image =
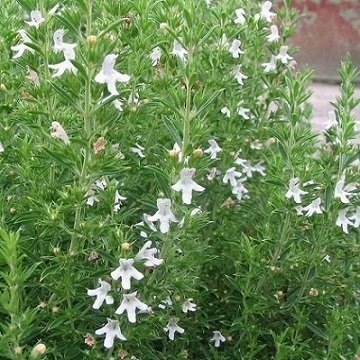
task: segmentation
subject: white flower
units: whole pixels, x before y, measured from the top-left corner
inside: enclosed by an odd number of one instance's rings
[[[65,131],[64,129],[59,122],[55,121],[53,121],[51,127],[51,136],[62,141],[66,144],[69,144],[70,142],[68,136]]]
[[[96,336],[97,335],[104,335],[105,333],[105,337],[104,346],[107,348],[112,348],[114,341],[115,337],[119,338],[121,340],[125,341],[126,339],[124,335],[121,332],[119,325],[119,321],[116,320],[112,320],[108,318],[107,320],[108,322],[105,326],[95,331]]]
[[[116,214],[120,209],[122,204],[122,200],[123,201],[127,199],[127,197],[121,196],[118,190],[116,190],[115,195],[113,210]]]
[[[327,121],[325,129],[327,130],[333,127],[339,126],[338,125],[338,123],[335,111],[329,111],[328,114],[328,121]]]
[[[180,171],[180,180],[170,187],[177,192],[182,192],[182,200],[184,204],[191,204],[192,198],[192,191],[201,192],[205,190],[205,188],[199,185],[194,181],[193,182],[192,178],[197,170],[193,168],[185,168]]]
[[[160,225],[160,230],[162,233],[166,233],[169,231],[170,227],[170,222],[177,222],[176,218],[171,210],[171,200],[166,198],[164,199],[157,199],[157,204],[158,210],[153,216],[149,216],[148,220],[152,222],[159,221]]]
[[[0,153],[4,152],[5,150],[3,145],[0,141]]]
[[[140,145],[137,143],[136,142],[135,146],[130,148],[131,151],[136,154],[141,158],[145,158],[145,156],[143,152],[146,149]]]
[[[128,99],[128,103],[131,105],[135,105],[135,106],[139,105],[140,101],[140,97],[139,93],[134,91],[135,92],[131,92]]]
[[[248,195],[248,191],[245,187],[243,183],[244,179],[239,179],[236,184],[232,189],[232,193],[236,196],[239,201],[243,199],[244,198],[248,198],[247,193]]]
[[[295,208],[297,215],[298,215],[302,216],[304,211],[304,207],[300,206],[302,205],[297,205]]]
[[[169,154],[173,157],[178,157],[179,162],[181,162],[183,158],[183,156],[180,145],[177,143],[175,143],[172,150],[169,151]]]
[[[159,259],[155,258],[155,254],[159,251],[155,248],[150,248],[152,244],[152,241],[148,240],[144,245],[138,253],[135,258],[137,260],[146,260],[144,264],[147,267],[153,267],[161,265],[163,263],[163,259]]]
[[[264,19],[269,22],[271,22],[276,16],[276,14],[270,11],[272,6],[272,4],[270,1],[266,1],[262,4],[260,13],[255,15],[255,20],[259,20],[260,18]]]
[[[227,117],[229,118],[231,115],[230,109],[229,108],[225,106],[226,107],[224,107],[220,110],[222,114],[223,114]]]
[[[241,41],[238,39],[234,39],[229,47],[229,51],[232,55],[233,58],[239,58],[241,54],[245,54],[244,53],[240,48],[241,44]]]
[[[229,46],[228,38],[227,37],[225,33],[223,33],[220,39],[219,43],[219,47],[222,48],[228,48]]]
[[[280,49],[279,53],[276,57],[276,59],[281,61],[283,64],[287,64],[288,62],[288,60],[292,60],[293,59],[292,57],[288,55],[287,50],[288,52],[288,46],[281,46]]]
[[[213,181],[216,177],[216,176],[220,174],[220,172],[216,169],[218,168],[214,167],[213,168],[212,167],[207,175],[206,175],[208,180],[211,181]]]
[[[132,293],[123,295],[123,299],[120,305],[115,312],[115,313],[120,315],[124,313],[126,311],[129,322],[134,323],[136,322],[136,309],[138,309],[142,311],[144,311],[148,310],[148,306],[144,303],[139,300],[136,296],[138,292],[134,292]]]
[[[59,51],[63,51],[66,49],[73,49],[78,45],[74,43],[72,44],[63,42],[64,31],[63,29],[59,29],[55,31],[53,37],[54,45],[54,49],[57,53]]]
[[[116,100],[112,101],[112,103],[116,109],[120,112],[123,112],[123,101],[122,101],[119,99],[114,99]]]
[[[350,220],[354,220],[354,222],[353,226],[356,228],[358,228],[360,225],[360,206],[357,206],[356,209],[355,213],[350,217],[349,218]]]
[[[353,226],[354,226],[354,223],[353,223],[346,217],[348,209],[342,209],[340,210],[339,210],[337,219],[336,220],[336,225],[342,228],[342,230],[346,233],[348,233],[348,225]]]
[[[235,65],[233,69],[233,74],[239,85],[243,85],[244,84],[243,81],[244,80],[248,78],[248,76],[244,75],[241,71],[241,65]]]
[[[181,61],[186,62],[187,60],[188,51],[185,49],[184,48],[179,41],[175,39],[173,42],[173,49],[171,53],[179,58]]]
[[[36,86],[39,86],[40,84],[40,80],[38,74],[28,66],[27,67],[27,74],[26,78]]]
[[[174,340],[174,336],[176,332],[182,334],[186,331],[183,328],[179,327],[177,323],[179,320],[179,319],[175,317],[171,317],[173,318],[170,318],[168,323],[164,329],[165,332],[168,332],[168,336],[170,340]]]
[[[229,184],[233,187],[236,187],[237,183],[237,179],[235,178],[239,178],[243,175],[241,174],[243,173],[236,171],[235,167],[232,167],[227,170],[223,178],[223,183],[231,183]]]
[[[95,81],[101,84],[107,84],[107,89],[111,95],[120,95],[116,88],[116,82],[120,82],[124,83],[130,81],[130,76],[126,74],[123,74],[115,70],[114,68],[116,60],[118,57],[118,55],[113,54],[109,54],[105,56],[100,72],[95,76]]]
[[[97,289],[89,290],[87,291],[87,295],[92,296],[96,296],[96,300],[93,304],[93,309],[99,309],[102,305],[104,301],[109,305],[114,303],[114,300],[112,296],[108,295],[108,293],[111,289],[111,285],[107,282],[100,279],[99,280],[99,285],[100,285]]]
[[[161,56],[162,52],[160,47],[155,47],[150,54],[149,57],[152,63],[152,66],[156,66],[160,61]]]
[[[94,185],[102,190],[106,190],[105,189],[107,186],[107,180],[106,182],[105,178],[101,178],[97,180],[96,181],[94,184]]]
[[[318,214],[322,214],[323,210],[323,209],[321,206],[321,198],[318,197],[318,198],[314,200],[307,206],[303,208],[303,211],[307,211],[308,212],[304,215],[308,217],[309,217],[313,215],[314,213]]]
[[[209,148],[204,151],[204,153],[206,153],[210,154],[210,158],[213,160],[215,160],[217,158],[217,154],[220,152],[222,152],[222,150],[214,139],[209,139],[208,142],[210,146]]]
[[[164,300],[162,300],[160,304],[159,303],[158,307],[164,310],[167,307],[172,306],[172,303],[173,305],[171,298],[169,296]]]
[[[266,176],[265,172],[263,171],[265,171],[265,167],[263,166],[261,162],[258,162],[258,163],[253,166],[252,165],[252,170],[257,172],[261,174],[262,176]]]
[[[137,280],[140,280],[145,276],[133,267],[134,259],[120,259],[119,262],[120,266],[112,272],[111,273],[111,277],[116,280],[120,278],[121,277],[123,289],[128,290],[131,288],[131,281],[130,283],[131,278],[133,278]]]
[[[57,64],[51,65],[50,63],[49,68],[56,71],[57,72],[54,72],[52,76],[55,77],[61,76],[66,72],[64,71],[69,71],[76,75],[77,71],[76,67],[72,64],[71,60],[75,60],[75,52],[73,48],[64,48],[63,53],[65,60]]]
[[[300,181],[298,177],[290,179],[289,184],[289,188],[286,194],[285,193],[285,197],[289,199],[293,197],[294,201],[298,204],[302,203],[301,202],[301,196],[306,194],[308,193],[300,189],[300,185],[299,183]]]
[[[349,184],[344,187],[345,183],[345,175],[342,175],[337,183],[336,183],[334,196],[335,198],[339,198],[342,203],[347,204],[351,202],[348,198],[348,197],[353,195],[351,192],[357,188],[352,184]]]
[[[327,254],[323,259],[323,261],[326,261],[327,263],[331,263],[331,258],[329,254]]]
[[[245,10],[241,8],[237,9],[236,8],[235,13],[236,17],[234,21],[235,24],[244,25],[246,21],[245,14]]]
[[[249,115],[248,114],[250,111],[250,109],[242,107],[239,103],[237,109],[237,114],[246,120],[250,119]]]
[[[182,305],[182,310],[185,314],[186,313],[189,311],[193,312],[197,310],[196,309],[197,305],[191,301],[194,299],[190,298],[186,300],[185,301]]]
[[[276,25],[272,25],[270,28],[271,34],[265,37],[267,38],[269,42],[275,42],[279,40],[280,39],[278,27]]]
[[[33,53],[36,51],[25,44],[26,43],[33,43],[27,34],[27,33],[24,29],[20,29],[18,32],[19,36],[20,35],[22,42],[17,45],[11,47],[11,50],[17,53],[13,56],[14,59],[19,58],[23,55],[25,51],[29,51],[29,52]]]
[[[40,11],[38,10],[32,10],[30,14],[31,21],[25,21],[29,26],[33,26],[37,28],[38,29],[39,27],[45,20],[42,15]]]
[[[254,150],[261,150],[263,148],[263,144],[260,142],[261,141],[257,139],[255,140],[254,141],[250,143],[250,148]]]
[[[276,70],[276,57],[273,55],[272,54],[270,62],[266,63],[264,63],[260,66],[264,67],[264,72],[266,73],[271,72]]]
[[[213,337],[209,340],[213,342],[215,347],[220,347],[221,343],[226,341],[225,337],[222,335],[220,331],[213,331]]]
[[[96,192],[92,189],[90,189],[86,192],[85,197],[87,199],[86,204],[90,206],[92,206],[96,203],[94,202],[99,202],[99,200],[95,193]]]

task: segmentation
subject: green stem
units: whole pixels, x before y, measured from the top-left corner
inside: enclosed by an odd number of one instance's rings
[[[186,155],[186,151],[190,141],[190,130],[191,126],[190,125],[192,119],[191,104],[191,92],[192,88],[190,82],[188,78],[187,77],[185,81],[186,91],[186,99],[184,116],[183,121],[183,136],[182,151],[184,156]],[[189,50],[189,60],[191,56],[190,51]]]

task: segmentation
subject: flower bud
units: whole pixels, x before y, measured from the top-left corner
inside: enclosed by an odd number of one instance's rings
[[[319,293],[317,289],[313,288],[311,288],[309,292],[309,295],[315,297],[319,295]]]
[[[6,84],[1,83],[0,85],[0,89],[6,91],[7,89],[5,85]]]
[[[170,27],[169,26],[167,23],[163,22],[164,23],[160,23],[159,28],[162,30],[164,30]]]
[[[172,149],[173,150],[169,150],[168,152],[171,157],[176,158],[177,156],[177,151]]]
[[[15,214],[17,212],[16,208],[10,208],[9,212],[11,213],[9,214]]]
[[[47,349],[46,348],[45,344],[41,343],[39,343],[32,349],[31,354],[30,353],[31,358],[35,359],[40,357],[45,354]]]
[[[131,245],[127,242],[121,244],[121,249],[124,250],[129,250],[131,247]]]
[[[97,36],[93,35],[89,35],[86,40],[88,45],[90,45],[90,46],[95,44],[97,41]]]
[[[57,306],[53,306],[52,309],[52,313],[58,313],[60,310],[61,309]]]
[[[203,150],[200,148],[198,148],[193,151],[193,156],[195,157],[199,157],[203,156]]]

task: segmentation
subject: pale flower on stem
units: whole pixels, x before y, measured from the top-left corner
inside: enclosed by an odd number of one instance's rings
[[[180,59],[181,61],[186,62],[187,60],[188,51],[183,47],[179,41],[175,39],[173,42],[173,49],[171,53]]]
[[[300,188],[300,182],[299,178],[295,177],[295,178],[290,179],[289,184],[289,188],[285,196],[287,199],[293,198],[296,203],[299,204],[301,203],[301,196],[307,194],[307,192],[306,192],[301,189]]]
[[[360,226],[360,206],[357,206],[356,209],[355,213],[350,217],[349,218],[349,219],[354,221],[353,225],[356,229],[357,228]]]
[[[353,224],[346,215],[347,215],[347,213],[348,209],[343,209],[339,210],[337,219],[336,220],[336,225],[342,228],[343,232],[345,232],[347,235],[348,233],[348,226],[354,226],[354,222]]]
[[[120,210],[123,203],[121,202],[128,199],[126,198],[128,197],[121,196],[118,190],[116,190],[115,195],[113,210],[116,213]]]
[[[235,167],[232,167],[227,170],[223,178],[223,183],[231,183],[229,184],[233,187],[236,187],[237,183],[237,178],[240,178],[242,175],[242,173],[237,171]]]
[[[222,114],[229,118],[230,118],[231,114],[230,110],[229,108],[225,106],[226,107],[223,107],[220,111]]]
[[[19,35],[22,41],[22,42],[16,45],[11,47],[11,50],[17,53],[13,56],[14,59],[19,58],[26,52],[24,51],[28,51],[33,54],[36,51],[25,44],[28,43],[32,43],[32,42],[26,31],[24,29],[20,29],[18,32]]]
[[[115,70],[114,68],[116,60],[119,56],[115,54],[109,54],[105,56],[100,72],[95,76],[95,81],[101,84],[106,84],[108,90],[111,95],[120,95],[116,87],[116,82],[120,82],[125,83],[130,80],[130,76],[126,74],[123,74]]]
[[[65,71],[69,71],[76,75],[77,71],[77,68],[73,65],[71,61],[76,59],[75,58],[75,52],[73,48],[64,48],[63,53],[65,60],[57,64],[50,64],[49,67],[50,69],[55,70],[55,71],[52,76],[54,77],[58,77],[64,75]]]
[[[314,213],[317,214],[321,214],[323,213],[323,209],[321,205],[321,201],[322,201],[320,197],[319,197],[314,200],[307,206],[303,208],[303,211],[307,211],[308,212],[304,215],[308,217],[309,217],[313,215]]]
[[[56,121],[53,121],[50,130],[51,130],[51,134],[50,135],[54,138],[58,139],[64,142],[66,145],[71,143],[70,142],[68,136],[64,129],[60,123]]]
[[[279,40],[280,38],[278,27],[276,25],[272,25],[270,28],[271,34],[265,37],[267,38],[269,42],[275,42]]]
[[[112,272],[111,271],[111,276],[114,280],[118,280],[121,276],[122,285],[123,289],[128,290],[131,288],[131,278],[133,278],[137,280],[140,280],[145,276],[133,267],[134,259],[120,259],[119,262],[120,266]]]
[[[233,74],[235,78],[239,85],[243,85],[244,84],[243,80],[245,80],[249,77],[245,75],[241,72],[241,65],[235,65],[233,69]]]
[[[236,196],[239,201],[243,199],[244,198],[248,198],[248,191],[245,187],[243,183],[244,181],[244,179],[239,179],[236,184],[232,189],[232,193]]]
[[[136,322],[136,310],[138,309],[142,311],[144,311],[148,310],[148,306],[137,298],[137,292],[132,292],[134,293],[127,294],[123,294],[123,299],[120,305],[115,312],[115,313],[120,315],[124,313],[126,311],[129,322],[134,323]]]
[[[137,143],[136,142],[135,146],[130,148],[131,151],[136,154],[141,158],[145,158],[145,156],[143,152],[144,152],[145,148],[140,145]]]
[[[255,15],[255,20],[264,19],[268,22],[272,22],[272,20],[276,18],[276,14],[270,11],[272,6],[272,5],[271,1],[266,1],[261,5],[261,9],[260,13]]]
[[[86,204],[90,206],[94,206],[95,202],[99,202],[99,198],[97,197],[95,192],[94,190],[90,188],[86,193],[85,196],[86,200]]]
[[[339,198],[342,203],[345,204],[351,203],[350,202],[348,198],[349,197],[354,195],[350,192],[355,191],[356,187],[354,184],[349,184],[345,186],[345,175],[342,175],[336,184],[335,188],[334,197],[335,198]]]
[[[159,259],[155,258],[155,253],[156,255],[159,251],[155,248],[151,248],[152,242],[153,241],[149,240],[143,246],[135,257],[136,260],[145,260],[144,266],[147,267],[153,267],[161,265],[163,263],[163,259]]]
[[[251,119],[250,118],[248,114],[250,111],[250,109],[242,107],[241,104],[238,104],[237,110],[237,114],[243,118],[243,119],[247,120]]]
[[[36,27],[37,30],[41,24],[45,21],[45,18],[44,18],[39,10],[32,10],[30,14],[31,21],[25,21],[29,26],[33,26]]]
[[[213,337],[209,340],[212,342],[214,342],[214,346],[217,348],[220,347],[221,343],[226,341],[225,337],[222,335],[220,331],[213,331]]]
[[[74,43],[64,43],[63,38],[64,34],[64,30],[63,29],[59,29],[55,31],[53,37],[54,45],[54,49],[57,53],[59,51],[63,51],[66,49],[73,49],[78,45]]]
[[[281,61],[283,64],[287,64],[289,60],[290,60],[294,59],[289,55],[288,56],[287,50],[288,52],[288,46],[281,46],[280,49],[279,53],[276,57],[276,59]]]
[[[184,204],[191,204],[192,198],[192,191],[201,192],[205,190],[205,188],[197,184],[192,178],[194,175],[196,171],[196,169],[192,168],[185,168],[180,171],[180,180],[170,187],[177,192],[182,192],[182,200]]]
[[[177,321],[178,323],[179,319],[175,317],[171,317],[173,318],[170,318],[168,323],[164,329],[165,332],[168,332],[168,335],[169,339],[173,341],[174,339],[175,333],[178,332],[179,334],[183,334],[185,331],[184,329],[179,326],[178,327]]]
[[[245,10],[241,8],[235,10],[235,14],[236,18],[234,19],[234,23],[240,25],[244,25],[246,21],[245,14]]]
[[[95,302],[93,304],[93,309],[98,309],[103,305],[104,301],[109,305],[114,303],[114,300],[112,296],[108,295],[108,293],[111,289],[111,285],[107,282],[100,279],[99,280],[99,284],[100,286],[96,289],[91,289],[87,290],[87,295],[92,296],[96,296]]]
[[[192,302],[194,300],[191,298],[187,299],[186,299],[184,303],[182,305],[182,310],[185,314],[186,313],[189,311],[193,312],[197,310],[196,308],[197,306],[196,304]]]
[[[234,39],[230,45],[229,47],[229,51],[231,54],[233,58],[239,58],[241,54],[244,54],[244,52],[240,49],[241,43],[242,42],[238,39]]]
[[[160,231],[163,233],[167,233],[170,229],[170,222],[177,222],[176,218],[171,210],[171,200],[166,198],[164,199],[157,199],[157,204],[158,210],[153,216],[149,216],[148,220],[152,222],[159,221],[160,225]]]
[[[272,55],[269,63],[264,63],[260,66],[264,67],[264,72],[266,73],[271,72],[276,70],[276,56]]]
[[[125,341],[127,339],[126,338],[122,333],[119,326],[119,321],[110,319],[108,317],[107,322],[108,320],[107,324],[103,327],[95,331],[96,336],[97,335],[105,335],[104,346],[105,347],[109,349],[113,347],[114,343],[114,340],[116,337],[121,340]]]
[[[150,54],[149,57],[152,63],[152,66],[155,66],[159,64],[160,62],[162,52],[160,47],[155,47]]]
[[[210,158],[213,160],[215,160],[217,158],[217,154],[220,152],[222,152],[222,148],[220,148],[216,141],[213,139],[209,139],[208,142],[210,146],[208,149],[204,150],[204,153],[210,154]]]

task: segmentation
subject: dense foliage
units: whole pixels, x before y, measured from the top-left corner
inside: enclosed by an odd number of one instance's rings
[[[356,138],[358,131],[351,111],[360,103],[354,96],[354,82],[358,74],[348,58],[341,66],[342,94],[333,106],[326,132],[314,134],[309,123],[311,108],[308,104],[311,71],[297,72],[294,51],[286,46],[298,17],[288,0],[274,9],[269,1],[260,4],[252,0],[105,0],[62,0],[9,0],[1,2],[0,53],[1,172],[0,301],[0,359],[217,359],[300,359],[351,359],[359,355],[359,244],[360,206],[358,194],[359,154]]]

